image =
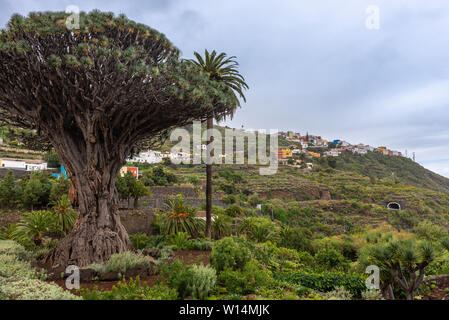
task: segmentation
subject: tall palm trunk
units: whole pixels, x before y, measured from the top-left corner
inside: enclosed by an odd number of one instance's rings
[[[209,154],[209,149],[207,150],[208,162],[206,165],[206,225],[205,238],[211,238],[211,226],[212,218],[211,220],[212,212],[212,164],[210,164],[210,156],[213,154]],[[213,118],[211,117],[207,119],[207,130],[213,129]],[[208,143],[208,145],[213,141],[210,136]]]

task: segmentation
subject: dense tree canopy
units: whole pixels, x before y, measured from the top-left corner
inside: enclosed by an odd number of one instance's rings
[[[146,26],[132,21],[121,15],[116,17],[111,13],[93,12],[80,14],[79,30],[68,30],[66,23],[69,14],[61,12],[30,13],[28,17],[14,15],[0,35],[0,118],[3,123],[34,130],[41,139],[49,141],[56,151],[77,189],[80,215],[73,232],[66,237],[49,257],[50,261],[61,265],[69,263],[81,266],[94,262],[105,261],[111,254],[129,248],[129,240],[117,213],[117,191],[115,187],[115,179],[125,160],[142,141],[153,141],[176,126],[186,125],[193,120],[232,113],[238,101],[231,88],[220,82],[212,79],[193,63],[179,58],[180,51],[170,43],[164,35]]]

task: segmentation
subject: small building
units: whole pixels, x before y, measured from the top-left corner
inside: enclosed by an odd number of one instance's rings
[[[0,168],[12,169],[21,170],[26,170],[26,163],[23,161],[4,160],[0,160]]]
[[[287,148],[283,149],[278,149],[278,159],[286,159],[293,156],[293,153],[291,149],[286,149]]]
[[[320,153],[310,152],[309,151],[309,155],[313,157],[320,158],[321,156],[321,154]]]
[[[129,172],[131,172],[136,179],[140,178],[139,177],[139,169],[136,167],[122,167],[120,171],[121,178],[122,177],[126,177],[124,176]]]
[[[42,171],[47,170],[47,163],[35,164],[30,164],[26,163],[26,171]]]
[[[196,215],[196,218],[206,221],[206,211],[198,211]],[[216,215],[212,214],[211,217],[211,221],[215,221],[216,217]]]

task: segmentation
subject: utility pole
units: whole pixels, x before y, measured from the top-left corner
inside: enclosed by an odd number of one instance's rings
[[[415,156],[415,152],[413,152],[413,161],[416,162]]]

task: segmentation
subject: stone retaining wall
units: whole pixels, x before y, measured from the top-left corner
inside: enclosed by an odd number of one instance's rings
[[[426,277],[424,280],[425,283],[429,284],[432,282],[438,287],[449,287],[449,274],[442,274],[444,275],[439,275],[430,277]]]

